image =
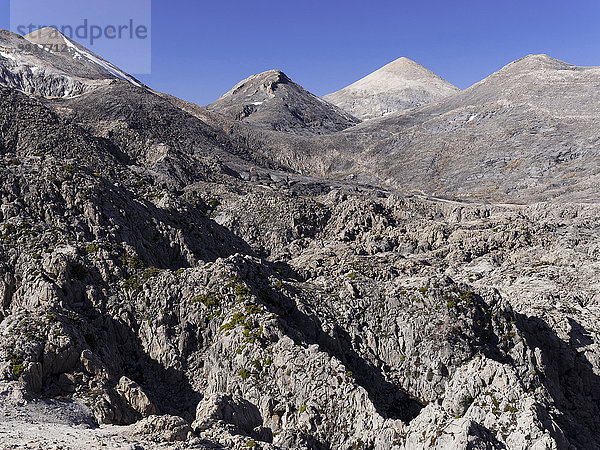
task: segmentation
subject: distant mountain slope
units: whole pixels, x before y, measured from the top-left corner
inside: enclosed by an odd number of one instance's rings
[[[354,171],[368,170],[401,189],[415,189],[443,196],[526,202],[554,199],[563,196],[585,200],[597,199],[600,180],[600,68],[574,66],[543,55],[531,55],[512,63],[461,93],[436,103],[411,111],[368,121],[348,131],[313,146],[315,154],[323,154],[326,148],[345,148],[349,159],[354,159]]]
[[[9,31],[0,30],[0,84],[15,88],[27,93],[48,97],[68,97],[79,95],[112,79],[123,79],[137,86],[142,86],[137,80],[114,65],[63,35],[55,28],[43,28],[23,37]]]
[[[345,129],[358,123],[356,118],[314,95],[291,80],[283,72],[276,70],[272,70],[249,77],[238,84],[232,89],[206,108],[220,113],[227,117],[263,128],[306,135],[331,133]]]
[[[352,84],[338,91],[323,97],[327,101],[341,108],[362,120],[368,119],[425,105],[457,93],[459,89],[432,72],[410,59],[403,57],[392,62]]]

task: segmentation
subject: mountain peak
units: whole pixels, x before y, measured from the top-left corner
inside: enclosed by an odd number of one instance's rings
[[[283,79],[289,81],[291,81],[283,71],[276,69],[271,69],[261,73],[253,75],[252,77],[257,77],[272,78]]]
[[[406,57],[401,57],[389,63],[366,77],[365,78],[371,77],[377,74],[389,74],[394,78],[390,81],[402,82],[406,82],[406,80],[415,79],[429,79],[434,78],[442,80],[443,79],[422,65]]]
[[[113,64],[69,38],[53,27],[44,27],[23,36],[9,32],[0,33],[0,46],[4,51],[0,52],[0,83],[29,93],[47,97],[70,97],[82,94],[109,80],[118,79],[125,80],[139,87],[143,85]],[[24,52],[19,49],[32,44],[39,46],[43,51]]]
[[[419,68],[427,70],[423,66],[416,62],[406,57],[401,57],[387,64],[378,70],[393,70],[411,68]]]
[[[291,79],[280,70],[272,69],[270,70],[253,75],[243,80],[237,84],[228,92],[221,97],[223,98],[234,95],[242,91],[257,91],[250,95],[254,95],[259,92],[267,92],[267,95],[271,95],[273,90],[280,84],[293,83]]]
[[[23,38],[30,42],[41,45],[63,45],[68,44],[72,42],[68,37],[61,33],[58,29],[51,27],[44,27],[23,36]]]
[[[56,28],[54,27],[43,27],[28,34],[23,36],[27,39],[39,37],[67,37],[62,33]]]
[[[492,83],[506,83],[508,90],[520,89],[520,86],[527,84],[534,85],[539,84],[541,80],[545,79],[552,71],[578,70],[582,68],[551,57],[545,54],[531,54],[520,58],[507,64],[499,70],[468,88],[468,91],[472,91],[480,86],[486,86]]]
[[[357,117],[364,120],[421,106],[454,94],[460,90],[444,80],[433,72],[408,58],[400,57],[343,89],[334,93],[326,95],[324,99],[347,111]]]
[[[272,69],[249,77],[236,84],[232,89],[211,104],[206,107],[230,118],[248,123],[264,128],[301,134],[322,134],[347,128],[359,122],[356,118],[319,98],[291,80],[286,74],[279,70]]]
[[[531,54],[518,59],[506,65],[501,71],[512,71],[533,70],[548,69],[552,70],[569,69],[577,67],[563,61],[553,58],[545,54]]]

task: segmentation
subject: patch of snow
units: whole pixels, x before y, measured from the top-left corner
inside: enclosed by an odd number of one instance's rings
[[[5,57],[3,58],[9,59],[15,61],[17,61],[17,59],[15,55],[9,52],[6,52],[0,51],[0,56]]]
[[[65,37],[63,37],[65,42],[67,46],[73,50],[75,54],[74,59],[76,59],[76,56],[83,57],[102,67],[110,73],[124,80],[128,81],[138,87],[142,86],[137,82],[130,76],[120,70],[112,64],[104,60],[100,59],[96,57],[92,54],[83,49],[78,48],[75,44]]]

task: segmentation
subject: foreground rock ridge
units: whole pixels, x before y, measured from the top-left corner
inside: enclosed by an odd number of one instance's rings
[[[469,89],[425,106],[363,122],[313,96],[277,70],[249,78],[206,109],[151,90],[112,65],[100,65],[77,44],[73,53],[19,52],[19,43],[64,38],[47,29],[30,41],[8,32],[0,32],[0,438],[1,448],[464,449],[589,449],[600,448],[600,351],[598,345],[600,242],[597,173],[597,68],[578,68],[540,54],[516,61]]]

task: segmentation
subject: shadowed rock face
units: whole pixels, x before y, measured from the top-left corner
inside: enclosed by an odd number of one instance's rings
[[[352,84],[336,92],[327,95],[322,98],[337,106],[362,120],[365,120],[425,105],[456,94],[460,90],[432,72],[415,62],[403,57],[392,62]]]
[[[573,145],[587,146],[594,142],[596,68],[577,68],[540,55],[516,62],[460,94],[407,113],[391,115],[324,136],[292,134],[307,124],[303,119],[285,132],[274,131],[271,125],[240,121],[115,77],[91,83],[85,62],[76,77],[61,69],[61,75],[84,81],[86,88],[79,96],[55,96],[13,85],[0,87],[0,429],[3,444],[45,448],[51,445],[91,448],[143,445],[149,448],[370,448],[375,449],[600,448],[600,356],[598,322],[600,242],[598,205],[566,202],[580,184],[563,184],[560,201],[516,206],[432,199],[365,182],[376,173],[405,188],[424,188],[473,197],[490,180],[468,181],[485,154],[491,180],[501,184],[511,177],[529,183],[515,168],[494,165],[501,143],[508,158],[514,153],[548,158],[534,146],[570,139]],[[279,72],[238,86],[231,96],[266,103],[301,91]],[[529,202],[550,178],[544,173],[536,183],[516,189]],[[49,87],[46,73],[31,72],[30,85]],[[446,143],[432,165],[427,143]],[[0,63],[4,75],[19,68],[5,58]],[[353,174],[351,179],[315,177],[310,174]],[[582,164],[587,154],[571,153],[571,166]],[[98,423],[122,425],[116,428],[85,428]],[[553,132],[540,127],[548,121],[556,126]],[[586,183],[578,173],[569,183]]]
[[[206,107],[210,110],[218,112],[229,118],[273,130],[309,135],[314,134],[323,134],[343,130],[359,122],[356,118],[314,95],[292,81],[282,72],[275,69],[249,77],[238,84],[215,102]]]

